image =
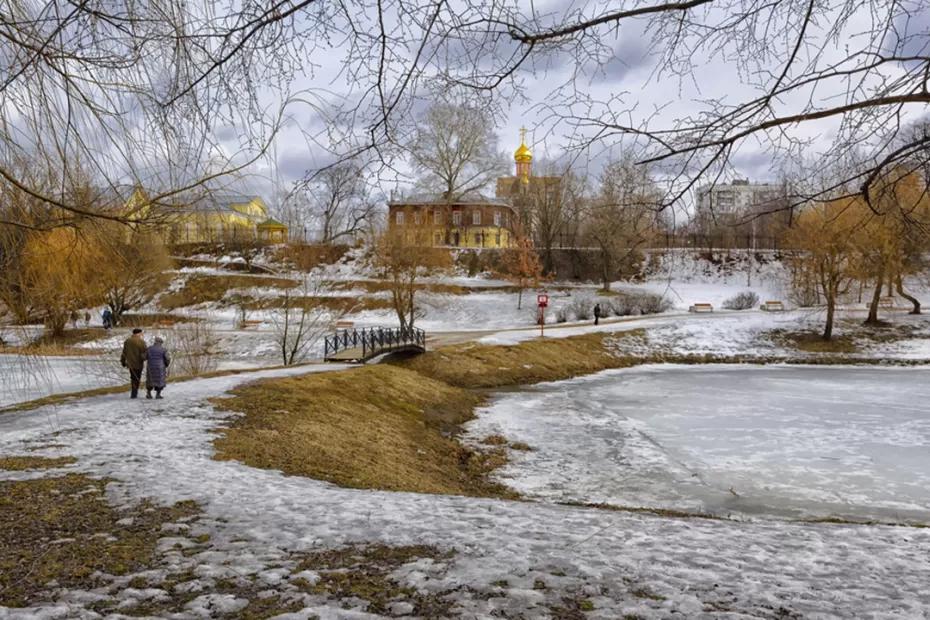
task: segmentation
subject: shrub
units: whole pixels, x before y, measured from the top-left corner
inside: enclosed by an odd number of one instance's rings
[[[672,305],[663,296],[652,293],[644,292],[636,292],[634,293],[622,293],[613,298],[610,302],[609,309],[615,316],[627,316],[636,315],[655,314],[663,312],[669,309]]]
[[[166,335],[166,345],[169,349],[173,357],[171,368],[174,374],[195,376],[211,372],[217,368],[217,362],[216,355],[219,342],[215,331],[211,325],[203,322],[197,322],[174,326]]]
[[[759,304],[759,298],[757,294],[751,291],[744,291],[733,296],[723,302],[723,308],[731,310],[741,310],[750,309]]]
[[[593,318],[593,308],[596,302],[591,297],[579,297],[573,299],[567,306],[567,313],[574,316],[576,320],[588,320]]]
[[[671,303],[663,296],[650,293],[640,293],[638,303],[640,314],[657,314],[666,311],[671,307]]]

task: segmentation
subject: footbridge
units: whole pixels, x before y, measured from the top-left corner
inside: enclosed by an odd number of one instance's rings
[[[393,328],[372,327],[366,328],[341,329],[324,339],[324,361],[362,363],[380,355],[388,353],[403,352],[422,353],[426,351],[426,334],[424,330],[416,328]]]

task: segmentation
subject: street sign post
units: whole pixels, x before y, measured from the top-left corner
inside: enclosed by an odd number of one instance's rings
[[[541,293],[537,295],[538,317],[538,322],[540,326],[540,336],[544,337],[545,309],[548,305],[549,298],[547,293]]]

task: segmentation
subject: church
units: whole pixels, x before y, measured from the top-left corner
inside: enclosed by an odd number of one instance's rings
[[[526,130],[521,128],[521,143],[514,153],[515,175],[497,179],[495,198],[489,198],[478,194],[466,196],[452,202],[444,201],[433,197],[422,199],[416,198],[389,203],[388,225],[391,231],[403,230],[407,243],[435,247],[464,248],[514,248],[519,233],[531,230],[531,209],[540,192],[559,192],[559,177],[535,177],[532,173],[532,152],[526,144]]]

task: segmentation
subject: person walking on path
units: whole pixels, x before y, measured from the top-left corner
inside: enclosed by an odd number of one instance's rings
[[[155,399],[163,399],[161,393],[166,385],[167,369],[170,363],[170,357],[167,351],[163,346],[164,342],[161,337],[155,337],[153,345],[146,350],[146,398],[151,400],[153,388],[156,392]]]
[[[111,329],[112,323],[112,313],[109,308],[105,308],[102,313],[102,321],[103,327],[107,330]]]
[[[599,303],[596,303],[593,310],[594,318],[594,325],[598,325],[599,323],[599,319],[601,316],[601,308]]]
[[[131,388],[131,394],[130,398],[134,399],[138,397],[138,392],[145,360],[147,347],[143,338],[142,329],[136,328],[132,330],[132,335],[124,341],[123,349],[120,360],[122,366],[130,371]]]

